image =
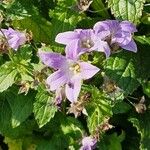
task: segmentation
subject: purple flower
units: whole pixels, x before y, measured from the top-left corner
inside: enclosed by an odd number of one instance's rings
[[[25,44],[26,40],[27,41],[25,33],[14,30],[11,28],[7,29],[2,29],[1,28],[2,32],[0,32],[0,35],[3,36],[3,34],[4,34],[8,42],[9,46],[15,50],[16,50],[20,47],[18,46]]]
[[[81,146],[80,150],[94,150],[92,149],[96,148],[96,146],[97,140],[95,138],[89,137],[84,137],[82,140],[82,148]]]
[[[133,39],[132,36],[133,33],[138,31],[137,30],[136,27],[131,23],[128,21],[124,21],[120,22],[116,20],[105,20],[107,21],[102,21],[98,22],[95,24],[93,29],[94,29],[96,33],[103,34],[103,32],[109,32],[109,35],[105,39],[111,46],[112,47],[116,44],[122,48],[130,51],[137,52],[137,48],[136,44]]]
[[[53,91],[54,91],[61,87],[65,87],[65,93],[70,102],[76,102],[81,89],[82,80],[85,80],[90,78],[96,74],[99,70],[100,69],[86,62],[82,62],[77,60],[73,60],[65,57],[60,54],[51,52],[45,52],[39,51],[39,56],[43,63],[50,67],[51,67],[57,70],[57,71],[52,74],[47,78],[46,83],[50,86],[50,90]]]
[[[72,59],[78,59],[79,56],[84,53],[87,52],[94,51],[92,50],[103,52],[107,55],[106,56],[107,58],[110,54],[110,49],[106,41],[102,40],[103,39],[108,36],[109,32],[105,31],[104,30],[103,34],[95,33],[94,30],[90,29],[83,29],[85,30],[79,29],[75,29],[77,30],[71,31],[60,33],[57,35],[55,41],[62,44],[66,45],[66,57]]]

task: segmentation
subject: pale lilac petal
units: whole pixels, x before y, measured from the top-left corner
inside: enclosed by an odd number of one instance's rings
[[[126,45],[120,45],[122,48],[133,52],[137,52],[137,46],[135,42],[133,41],[135,40],[131,40],[131,42]]]
[[[80,62],[80,64],[79,64],[81,68],[80,67],[81,71],[81,75],[82,79],[88,79],[92,77],[99,71],[101,70],[95,66],[92,65],[86,62]]]
[[[17,50],[19,46],[18,40],[19,42],[19,37],[18,36],[14,36],[14,37],[9,40],[8,39],[9,46],[15,50]]]
[[[69,31],[67,32],[60,33],[56,36],[55,41],[55,42],[66,45],[70,43],[68,42],[71,42],[73,40],[78,39],[78,33],[73,31]]]
[[[66,47],[65,50],[66,56],[67,58],[75,60],[78,59],[80,53],[79,46],[79,39],[74,39],[76,40],[72,40]]]
[[[55,69],[57,69],[61,68],[64,64],[65,62],[66,64],[66,58],[60,54],[59,53],[49,52],[39,51],[38,53],[41,60],[44,64]]]
[[[120,24],[121,27],[123,31],[132,32],[130,33],[137,32],[136,26],[132,23],[128,21],[122,21]]]
[[[111,31],[107,31],[105,30],[103,31],[102,31],[97,34],[95,34],[96,38],[98,38],[102,40],[105,40],[108,36],[109,38],[110,32]],[[93,40],[93,37],[92,38]]]
[[[65,84],[67,82],[68,78],[64,72],[60,70],[57,71],[52,74],[47,78],[46,83],[50,86],[50,90],[53,91],[59,88]]]
[[[81,79],[79,77],[75,77],[67,84],[66,85],[66,89],[65,90],[66,96],[71,103],[72,103],[76,102],[80,92],[81,88]]]
[[[105,21],[101,21],[96,23],[93,28],[95,31],[96,33],[97,31],[97,33],[105,30],[108,31],[117,31],[119,28],[119,21],[117,20],[107,20]]]
[[[20,47],[18,46],[25,44],[26,40],[27,41],[25,33],[14,30],[11,28],[7,29],[2,29],[3,34],[1,32],[0,35],[2,35],[4,34],[9,44],[9,46],[15,50],[16,50]]]
[[[111,51],[109,46],[107,42],[101,40],[96,42],[95,42],[94,46],[90,49],[97,51],[106,53],[105,54],[107,59],[110,55]]]
[[[81,146],[80,150],[94,150],[92,149],[96,148],[96,146],[97,140],[91,137],[84,137],[82,140],[82,148]]]
[[[123,31],[121,32],[117,32],[113,38],[112,37],[111,44],[116,43],[123,44],[121,45],[126,45],[132,40],[132,36],[131,33]]]
[[[94,30],[90,29],[83,29],[85,30],[81,30],[80,33],[80,38],[82,39],[87,38],[92,36],[93,33],[94,35]]]
[[[109,30],[109,26],[104,22],[106,21],[100,21],[96,23],[93,28],[96,33],[107,30],[108,32]]]

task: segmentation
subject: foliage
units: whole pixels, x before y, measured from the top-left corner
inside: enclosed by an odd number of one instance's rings
[[[83,137],[90,136],[97,139],[97,143],[96,148],[102,150],[150,150],[150,65],[150,0],[93,0],[90,6],[83,10],[79,9],[78,0],[1,0],[0,5],[0,34],[2,29],[6,29],[10,27],[16,30],[25,32],[28,39],[26,43],[20,46],[16,51],[10,48],[5,47],[1,41],[1,33],[0,36],[0,127],[0,135],[4,137],[4,141],[0,141],[6,144],[10,150],[66,150],[64,149],[77,150],[81,148]],[[59,33],[76,29],[83,29],[92,28],[96,22],[107,19],[123,21],[126,20],[131,22],[136,25],[138,31],[132,36],[136,43],[138,49],[136,53],[119,48],[118,51],[112,52],[111,56],[107,58],[100,52],[90,52],[81,56],[81,59],[95,65],[101,69],[93,78],[84,82],[77,102],[72,107],[65,96],[61,104],[57,104],[55,92],[50,90],[50,88],[46,83],[47,77],[55,71],[44,65],[39,58],[38,49],[56,52],[64,54],[65,50],[64,46],[55,42],[55,38]],[[107,81],[111,81],[111,86]]]

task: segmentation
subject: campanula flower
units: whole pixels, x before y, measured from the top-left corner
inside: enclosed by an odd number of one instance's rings
[[[114,46],[118,48],[120,47],[127,50],[135,52],[137,52],[137,48],[136,44],[133,39],[133,33],[138,31],[137,30],[136,27],[131,23],[128,21],[124,21],[120,22],[117,20],[108,20],[104,21],[101,21],[96,23],[93,28],[94,29],[96,33],[103,34],[103,32],[109,32],[109,34],[105,39],[113,49]]]
[[[2,32],[0,30],[0,36],[6,35],[5,36],[6,40],[7,40],[9,45],[12,49],[17,50],[21,44],[22,45],[25,44],[26,40],[27,42],[26,35],[24,32],[20,32],[16,30],[11,29],[13,28],[9,28],[7,29],[2,29],[1,28]]]
[[[89,136],[90,137],[84,137],[82,140],[82,148],[81,146],[80,150],[93,150],[96,146],[97,140],[96,139]]]
[[[56,70],[58,70],[57,71],[53,73],[47,78],[46,82],[49,86],[51,91],[56,91],[58,88],[63,87],[65,88],[65,94],[69,101],[73,103],[74,102],[76,102],[81,89],[82,80],[85,80],[90,78],[96,74],[100,69],[86,62],[83,62],[78,60],[74,60],[67,58],[64,56],[58,53],[51,52],[47,52],[39,51],[39,56],[43,63],[48,66]]]
[[[104,52],[106,55],[107,58],[110,54],[110,50],[109,46],[106,41],[102,40],[103,39],[109,35],[109,32],[105,31],[104,30],[103,34],[95,33],[94,30],[90,29],[83,29],[85,30],[79,29],[75,29],[77,30],[71,31],[60,33],[56,36],[55,41],[58,43],[66,45],[66,57],[72,59],[78,59],[78,57],[82,54],[86,52],[95,51],[97,51]]]

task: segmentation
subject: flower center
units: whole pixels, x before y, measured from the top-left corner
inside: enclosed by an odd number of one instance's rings
[[[81,69],[80,71],[80,65],[78,64],[74,64],[72,65],[68,68],[72,71],[73,71],[74,74],[76,74],[80,73]]]
[[[89,38],[85,38],[87,39],[82,39],[81,42],[81,47],[84,48],[90,48],[94,46],[94,45],[93,41]]]

